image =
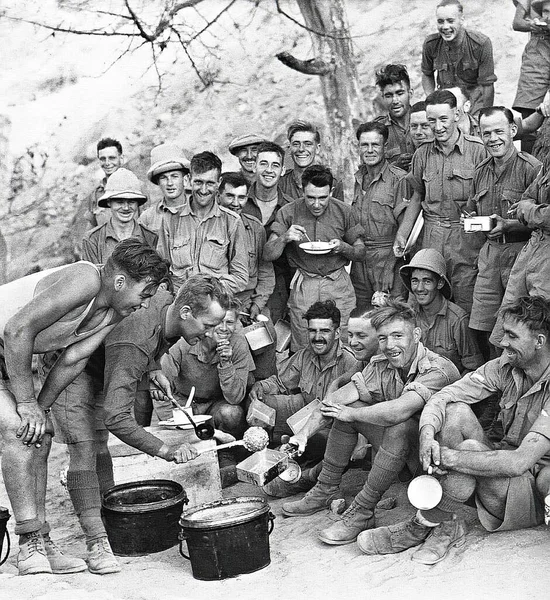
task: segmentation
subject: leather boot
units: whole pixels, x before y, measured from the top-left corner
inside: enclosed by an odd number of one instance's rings
[[[360,549],[363,553],[370,555],[391,554],[400,552],[419,545],[423,543],[431,532],[433,527],[426,526],[419,522],[415,516],[408,520],[397,524],[364,531],[358,535],[357,542]]]
[[[34,531],[21,536],[19,547],[19,553],[17,557],[17,566],[19,575],[25,575],[43,573],[52,573],[51,567],[46,555],[43,538],[39,531]]]
[[[283,514],[290,517],[295,517],[306,516],[314,514],[328,508],[333,499],[341,496],[338,485],[330,485],[318,482],[301,500],[293,502],[288,502],[282,505],[282,510]]]
[[[374,527],[374,511],[361,506],[354,500],[348,508],[343,514],[340,520],[335,522],[328,528],[322,531],[318,535],[319,539],[324,542],[331,545],[341,545],[348,544],[355,541],[359,533],[363,531]]]
[[[55,574],[66,574],[79,572],[87,570],[87,566],[84,560],[64,554],[51,539],[49,534],[44,534],[43,537],[46,556],[49,562],[51,568],[51,572]]]
[[[443,560],[448,554],[452,547],[461,547],[465,542],[465,528],[463,520],[459,519],[455,515],[452,520],[443,522],[433,529],[431,533],[424,543],[410,558],[417,562],[428,565],[433,565]]]

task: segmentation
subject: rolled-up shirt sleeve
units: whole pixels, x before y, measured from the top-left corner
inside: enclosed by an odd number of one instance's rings
[[[473,372],[467,374],[459,380],[445,387],[432,395],[422,412],[419,424],[420,429],[425,425],[432,425],[436,432],[440,431],[444,420],[447,403],[460,402],[471,404],[475,404],[487,398],[498,391],[501,387],[500,379],[499,358],[490,361]]]
[[[136,346],[130,343],[106,345],[105,354],[105,380],[104,384],[105,402],[105,425],[110,432],[127,444],[139,450],[152,456],[157,456],[160,449],[163,445],[163,441],[148,432],[136,422],[132,412],[138,385],[144,374],[148,370],[149,358],[145,353]]]

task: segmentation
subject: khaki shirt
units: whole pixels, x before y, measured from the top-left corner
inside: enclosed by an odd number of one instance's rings
[[[248,256],[245,229],[242,221],[238,215],[214,202],[208,214],[202,220],[193,211],[190,203],[183,206],[177,217],[165,220],[159,238],[159,254],[170,262],[174,285],[177,290],[189,276],[198,273],[207,273],[215,276],[225,283],[234,294],[244,290],[248,283]]]
[[[422,204],[424,215],[427,220],[433,220],[458,223],[460,219],[460,213],[459,206],[462,210],[470,195],[475,167],[483,161],[487,155],[485,148],[479,139],[461,132],[452,151],[446,156],[435,140],[421,145],[413,156],[411,168],[407,178],[414,190],[418,191],[423,199]]]
[[[163,226],[164,220],[170,218],[171,214],[176,217],[187,201],[186,201],[181,205],[177,207],[168,207],[162,200],[156,204],[146,209],[139,217],[138,222],[143,225],[149,230],[159,234]]]
[[[394,163],[402,154],[412,154],[416,151],[409,129],[404,127],[396,121],[392,119],[390,115],[384,115],[376,118],[375,121],[380,122],[386,125],[388,129],[388,139],[385,145],[385,157],[390,163]]]
[[[394,368],[383,354],[373,356],[363,371],[352,376],[352,380],[357,388],[360,400],[368,404],[374,404],[395,399],[407,392],[415,392],[425,403],[429,400],[433,393],[458,380],[460,375],[458,371],[451,361],[425,348],[422,343],[418,343],[415,357],[408,372],[407,377],[403,380],[400,371]]]
[[[422,340],[425,346],[434,352],[452,361],[459,371],[474,370],[484,363],[483,357],[468,325],[468,315],[462,308],[444,298],[441,308],[430,323],[420,306],[414,306],[418,324],[422,331]]]
[[[249,276],[248,283],[244,291],[237,294],[237,298],[242,302],[243,308],[247,308],[250,303],[254,303],[262,310],[265,306],[275,287],[275,277],[273,263],[263,260],[263,253],[266,240],[266,234],[265,229],[259,220],[248,214],[242,213],[241,218],[245,229],[248,257],[248,270]]]
[[[476,31],[464,30],[456,42],[451,44],[445,42],[439,33],[429,35],[424,41],[421,66],[422,73],[427,76],[431,76],[437,70],[436,88],[446,88],[464,85],[471,94],[477,87],[491,85],[498,81],[494,71],[494,64],[492,44],[488,37]],[[476,112],[482,105],[472,106],[472,113]]]
[[[355,212],[352,207],[331,197],[327,209],[319,218],[314,217],[302,198],[280,209],[270,231],[281,237],[292,224],[297,224],[303,226],[311,240],[318,240],[327,242],[333,239],[343,240],[352,246],[358,239],[364,239],[364,230]],[[284,252],[291,267],[298,268],[312,274],[325,276],[342,268],[350,261],[341,254],[310,255],[300,248],[298,242],[289,242],[286,246]]]
[[[242,334],[236,333],[230,337],[230,343],[232,350],[232,361],[221,367],[216,351],[208,349],[203,341],[191,346],[182,337],[161,360],[162,371],[171,382],[174,392],[180,396],[189,396],[192,386],[196,388],[195,402],[224,400],[231,404],[239,404],[245,398],[248,376],[256,368],[246,340]]]
[[[524,152],[519,152],[514,148],[513,153],[506,163],[504,170],[497,174],[495,167],[495,161],[493,157],[488,157],[476,167],[473,180],[472,193],[466,206],[468,212],[475,211],[479,216],[497,214],[504,218],[510,218],[508,211],[512,205],[520,200],[523,193],[535,179],[541,167],[541,163],[531,155]]]
[[[111,218],[108,222],[93,229],[87,233],[82,242],[82,255],[83,259],[96,264],[104,264],[112,253],[117,244],[121,241],[117,236],[114,230]],[[154,249],[156,248],[158,236],[144,226],[134,222],[134,228],[131,237],[139,239]]]
[[[365,231],[365,243],[381,241],[393,243],[399,225],[398,218],[405,210],[407,206],[407,200],[410,196],[405,179],[406,172],[392,165],[386,160],[381,170],[370,182],[366,166],[362,164],[355,175],[354,199],[352,205],[357,211],[359,220]]]
[[[546,234],[550,234],[550,172],[542,168],[533,182],[527,189],[522,196],[521,200],[529,200],[534,203],[525,212],[525,217],[524,221],[527,226],[532,228],[541,230]]]
[[[345,349],[339,341],[337,351],[333,360],[322,366],[319,357],[310,350],[309,346],[300,350],[282,362],[278,370],[278,375],[273,375],[260,382],[264,393],[273,395],[279,394],[301,393],[307,405],[316,398],[323,399],[330,384],[337,378],[345,373],[359,368],[359,364],[350,351]]]
[[[550,439],[550,364],[540,379],[532,385],[522,369],[511,366],[504,355],[499,358],[489,361],[474,372],[466,374],[463,378],[439,392],[434,394],[422,413],[419,426],[432,425],[438,433],[444,423],[446,404],[454,402],[463,402],[469,404],[475,404],[495,394],[499,396],[500,413],[499,417],[502,421],[504,436],[503,441],[513,447],[518,447],[529,432],[536,432]],[[545,464],[550,464],[550,452],[540,460]]]

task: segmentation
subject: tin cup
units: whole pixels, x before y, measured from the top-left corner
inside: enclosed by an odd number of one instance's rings
[[[407,493],[410,503],[416,508],[422,510],[429,510],[436,507],[441,500],[443,493],[441,485],[437,479],[430,475],[422,475],[412,480],[408,486]]]

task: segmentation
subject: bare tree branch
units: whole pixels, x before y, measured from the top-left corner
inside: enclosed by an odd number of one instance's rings
[[[286,66],[301,73],[309,75],[317,75],[321,76],[326,75],[334,71],[334,65],[328,64],[321,59],[316,58],[307,60],[302,60],[295,57],[288,52],[281,52],[276,55],[277,59],[283,63]]]
[[[299,21],[293,17],[282,8],[280,4],[280,0],[275,0],[277,12],[285,17],[300,27],[310,32],[322,37],[326,37],[337,40],[351,39],[349,35],[343,36],[338,36],[331,34],[326,31],[314,29],[307,26]]]
[[[129,4],[129,0],[125,0],[125,5],[131,17],[133,22],[137,28],[140,33],[141,37],[142,37],[149,42],[153,42],[155,39],[155,37],[145,31],[144,27],[139,18],[133,10]]]
[[[111,36],[124,37],[136,37],[136,33],[132,33],[113,31],[108,31],[96,29],[90,30],[80,30],[64,27],[60,25],[56,26],[43,23],[20,17],[15,17],[8,15],[4,15],[4,17],[12,21],[25,23],[34,25],[51,31],[79,35],[102,36],[113,37]]]
[[[172,27],[171,30],[175,33],[178,38],[183,50],[187,57],[193,69],[198,77],[205,88],[209,87],[210,83],[205,80],[202,75],[195,62],[191,56],[188,50],[187,46],[184,42],[180,34],[176,29]]]
[[[218,19],[234,5],[237,0],[231,0],[226,6],[214,19],[209,22],[200,30],[190,38],[189,43],[196,39],[210,27],[215,23],[216,23]]]

